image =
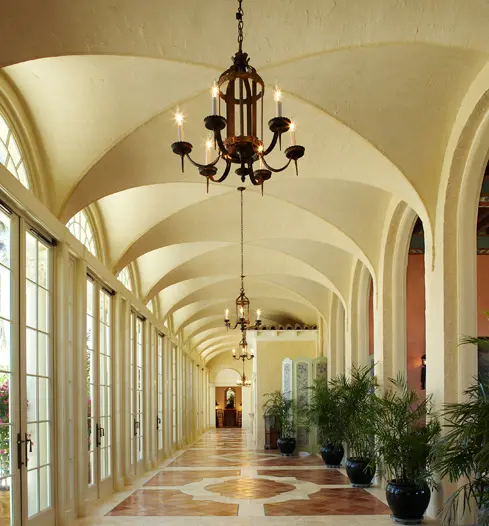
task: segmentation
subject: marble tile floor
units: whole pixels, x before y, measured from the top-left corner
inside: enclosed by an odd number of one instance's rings
[[[391,526],[390,511],[385,502],[385,494],[380,488],[358,489],[350,486],[343,470],[327,469],[319,458],[311,456],[281,457],[276,451],[251,450],[250,437],[242,430],[220,429],[207,433],[189,448],[179,453],[139,480],[126,491],[115,494],[94,508],[90,517],[76,521],[76,526],[150,526],[154,524],[198,526],[285,526],[289,525],[364,526]],[[426,524],[437,524],[427,519]]]

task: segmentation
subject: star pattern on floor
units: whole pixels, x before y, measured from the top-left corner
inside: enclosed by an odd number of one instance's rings
[[[378,517],[381,522],[390,515],[389,507],[376,496],[382,496],[382,492],[375,488],[369,489],[352,488],[343,470],[326,467],[320,458],[314,455],[303,454],[292,457],[281,457],[277,451],[261,451],[250,449],[246,433],[240,430],[218,430],[208,433],[146,480],[143,486],[134,491],[108,510],[107,516],[130,517],[266,517],[334,517],[347,516],[354,517],[357,522],[359,517]],[[228,443],[228,447],[221,450],[216,447]]]

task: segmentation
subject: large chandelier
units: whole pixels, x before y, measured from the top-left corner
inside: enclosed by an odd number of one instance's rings
[[[243,187],[239,187],[237,191],[240,191],[240,199],[241,211],[240,209],[241,226],[240,230],[241,236],[240,244],[241,252],[241,285],[240,292],[235,301],[236,315],[236,321],[232,326],[229,316],[229,309],[225,308],[225,314],[224,323],[226,328],[235,330],[239,326],[240,330],[244,333],[244,338],[246,342],[245,333],[246,329],[258,329],[261,324],[261,310],[257,308],[255,324],[251,326],[250,307],[250,301],[246,295],[244,287],[244,211],[244,204],[243,193],[246,189]]]
[[[239,354],[238,356],[235,349],[232,350],[234,360],[242,360],[243,364],[243,372],[240,378],[237,382],[237,385],[240,385],[244,387],[247,387],[251,385],[251,381],[246,377],[245,372],[244,366],[245,360],[252,360],[254,357],[253,351],[248,349],[248,344],[246,338],[246,331],[242,331],[242,338],[239,344]]]
[[[248,54],[242,51],[243,35],[243,17],[242,0],[238,0],[239,6],[236,16],[238,23],[238,52],[234,55],[232,66],[221,75],[218,81],[214,82],[211,93],[212,97],[212,113],[203,120],[209,135],[206,144],[205,164],[196,163],[190,156],[193,147],[191,143],[184,140],[184,115],[177,109],[175,120],[178,127],[178,141],[171,145],[173,152],[181,157],[182,173],[184,169],[184,157],[189,160],[207,180],[207,190],[210,181],[221,183],[227,178],[233,164],[238,165],[235,172],[244,184],[248,176],[251,183],[256,186],[261,185],[263,194],[263,183],[271,178],[272,172],[280,172],[286,169],[293,160],[298,175],[297,161],[305,154],[305,147],[296,144],[295,123],[282,115],[282,92],[276,87],[274,94],[276,105],[276,116],[268,122],[268,126],[273,135],[269,146],[265,148],[263,129],[263,106],[265,87],[263,80],[249,62]],[[286,164],[280,168],[273,168],[265,159],[274,149],[278,142],[282,147],[282,135],[287,132],[290,134],[290,144],[285,150],[285,156],[288,160]],[[223,172],[219,177],[217,165],[222,158],[225,163]],[[217,158],[211,159],[212,149],[217,149]],[[223,105],[226,117],[220,114]],[[258,161],[258,168],[253,167]]]

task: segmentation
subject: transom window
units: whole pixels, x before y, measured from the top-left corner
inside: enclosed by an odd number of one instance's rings
[[[10,127],[4,117],[0,113],[0,163],[4,165],[26,188],[30,189],[29,179],[21,151],[17,141]]]
[[[132,292],[133,291],[131,274],[128,267],[126,267],[122,270],[121,270],[117,277],[122,284],[129,290]]]
[[[86,213],[84,211],[80,211],[70,219],[67,225],[70,231],[81,243],[85,245],[92,254],[97,257],[97,252],[94,234],[89,220]]]

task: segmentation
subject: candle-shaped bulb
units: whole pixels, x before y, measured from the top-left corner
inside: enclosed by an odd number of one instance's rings
[[[291,146],[295,146],[296,144],[296,138],[295,134],[296,130],[296,124],[295,122],[291,122],[289,129],[290,133],[290,144]]]
[[[205,163],[206,165],[210,163],[210,158],[211,150],[213,146],[213,142],[211,138],[212,137],[208,137],[205,144],[206,151],[205,154]]]
[[[183,128],[184,118],[183,112],[182,114],[178,108],[177,108],[176,112],[174,115],[175,121],[177,125],[178,129],[178,141],[183,141],[184,139],[184,132]]]
[[[264,148],[262,144],[260,144],[258,148],[259,162],[259,169],[262,170],[263,168],[263,152]]]
[[[240,317],[243,318],[244,318],[244,308],[242,307],[241,306],[239,310],[240,314]]]
[[[256,313],[257,317],[257,321],[259,321],[261,318],[261,310],[259,309],[257,309]]]
[[[236,356],[236,349],[234,348],[233,347],[232,352],[233,356]]]
[[[212,115],[216,115],[217,113],[217,98],[219,94],[219,88],[215,80],[214,79],[213,85],[211,90],[212,98]]]
[[[229,320],[229,310],[227,307],[225,310],[225,319],[226,321]]]
[[[277,117],[282,117],[282,91],[276,85],[274,92],[274,99],[276,103],[276,109]]]

